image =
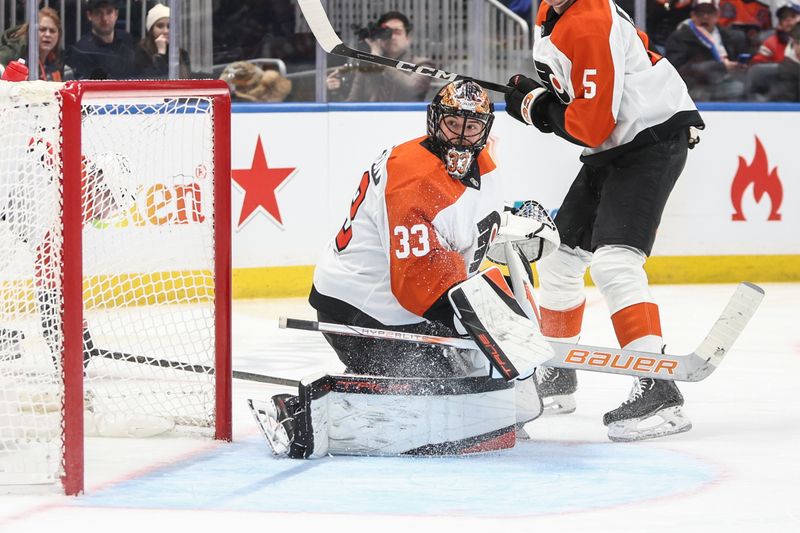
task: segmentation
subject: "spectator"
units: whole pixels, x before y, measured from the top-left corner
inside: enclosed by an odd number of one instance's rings
[[[529,24],[532,22],[532,14],[533,0],[500,0],[502,4]]]
[[[777,8],[776,15],[778,21],[775,33],[766,38],[759,48],[758,53],[752,58],[752,63],[780,63],[784,58],[785,51],[790,39],[790,33],[792,29],[800,20],[800,4],[791,3]]]
[[[170,26],[169,21],[170,11],[168,7],[162,4],[157,4],[148,11],[145,24],[146,34],[136,47],[134,64],[137,76],[142,78],[157,79],[166,79],[169,75],[169,40]],[[179,65],[178,78],[185,79],[190,78],[190,65],[188,52],[180,48],[179,53]]]
[[[790,39],[786,49],[784,59],[779,63],[776,78],[772,85],[769,98],[771,101],[784,102],[800,102],[800,23],[795,25],[790,33]]]
[[[650,43],[659,53],[664,54],[666,40],[673,33],[680,23],[689,18],[692,4],[692,0],[652,0],[647,2],[646,11],[646,20],[647,34],[650,38]],[[626,10],[629,14],[633,15],[633,11]]]
[[[719,0],[719,24],[724,27],[753,27],[760,31],[772,28],[772,20],[769,0],[760,1],[758,0]]]
[[[355,71],[351,86],[345,100],[353,102],[424,101],[431,82],[431,78],[406,73],[390,68],[369,64],[355,68],[346,66],[332,72],[327,79],[328,90],[340,94],[346,90],[342,77],[349,71]],[[411,26],[409,19],[403,13],[392,11],[381,15],[374,27],[368,27],[363,40],[369,45],[370,53],[412,63],[433,66],[429,59],[413,56],[410,50],[411,40],[410,36]],[[384,29],[385,37],[375,30]]]
[[[119,13],[116,0],[87,0],[85,13],[90,22],[91,31],[85,34],[81,38],[68,52],[66,62],[74,71],[76,79],[128,79],[134,76],[134,44],[132,36],[123,30],[115,28]]]
[[[49,81],[62,81],[64,77],[64,64],[60,47],[61,25],[60,17],[54,9],[45,7],[39,10],[38,18],[39,48],[39,74],[38,79]],[[4,67],[11,61],[22,58],[27,60],[28,52],[28,23],[7,30],[0,38],[0,62]]]
[[[694,0],[690,19],[681,24],[668,39],[666,45],[666,56],[679,72],[686,83],[694,101],[736,101],[744,98],[746,62],[750,57],[745,53],[746,47],[744,36],[739,32],[721,27],[717,24],[719,12],[714,0]]]
[[[756,52],[761,41],[760,36],[761,32],[772,29],[772,18],[770,0],[718,0],[720,14],[718,24],[723,27],[740,31],[745,35],[749,52]]]

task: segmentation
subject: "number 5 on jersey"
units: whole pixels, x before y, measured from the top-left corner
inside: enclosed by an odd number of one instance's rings
[[[345,221],[342,227],[338,233],[335,240],[337,249],[341,253],[349,244],[352,239],[352,222],[356,215],[358,210],[363,202],[366,196],[367,189],[369,185],[369,173],[364,171],[360,184],[352,201],[348,217]]]

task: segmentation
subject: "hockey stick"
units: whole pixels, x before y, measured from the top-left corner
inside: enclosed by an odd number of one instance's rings
[[[513,89],[509,86],[472,78],[455,73],[451,73],[428,66],[406,62],[352,49],[343,44],[333,28],[320,0],[296,0],[312,32],[322,48],[328,53],[394,68],[403,72],[414,73],[451,82],[459,80],[472,80],[487,89],[503,93],[508,93]]]
[[[706,378],[718,367],[763,300],[764,290],[750,282],[741,282],[704,340],[693,352],[683,355],[673,355],[634,350],[627,350],[550,341],[555,353],[553,358],[545,362],[546,366],[678,381],[696,382]],[[303,320],[280,317],[279,327],[323,332],[332,334],[356,336],[447,346],[463,349],[477,349],[477,345],[470,339],[441,337],[404,332]]]
[[[92,347],[85,353],[90,357],[101,357],[109,359],[133,363],[146,364],[159,367],[211,375],[215,374],[215,368],[210,366],[185,363],[181,362],[106,350]],[[235,379],[240,379],[248,381],[290,386],[297,386],[300,381],[248,372],[233,370],[231,375]]]

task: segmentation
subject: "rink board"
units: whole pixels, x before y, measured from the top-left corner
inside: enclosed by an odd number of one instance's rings
[[[234,106],[232,134],[232,166],[234,171],[254,168],[254,156],[263,154],[269,171],[260,171],[263,186],[250,194],[268,198],[255,211],[244,209],[246,188],[233,184],[232,207],[234,262],[234,297],[302,295],[309,289],[312,269],[321,251],[343,223],[360,176],[384,148],[425,134],[425,106],[421,104],[269,104]],[[687,165],[675,188],[664,214],[648,271],[653,283],[669,283],[800,280],[800,240],[796,236],[800,215],[800,160],[796,156],[795,130],[800,104],[717,105],[700,107],[707,125],[698,147],[690,152]],[[493,151],[506,185],[506,198],[512,202],[534,197],[550,209],[557,209],[580,166],[580,149],[553,135],[544,135],[511,119],[505,112],[498,112],[493,131]]]

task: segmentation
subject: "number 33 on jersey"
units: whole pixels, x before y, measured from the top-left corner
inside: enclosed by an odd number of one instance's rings
[[[487,150],[483,150],[478,157],[481,178],[478,189],[449,176],[440,158],[426,148],[423,136],[385,151],[362,176],[343,224],[318,263],[314,274],[314,286],[322,294],[344,301],[385,324],[418,323],[426,311],[451,287],[477,271],[499,227],[503,202],[500,177]],[[359,283],[342,286],[341,279],[359,279]]]

